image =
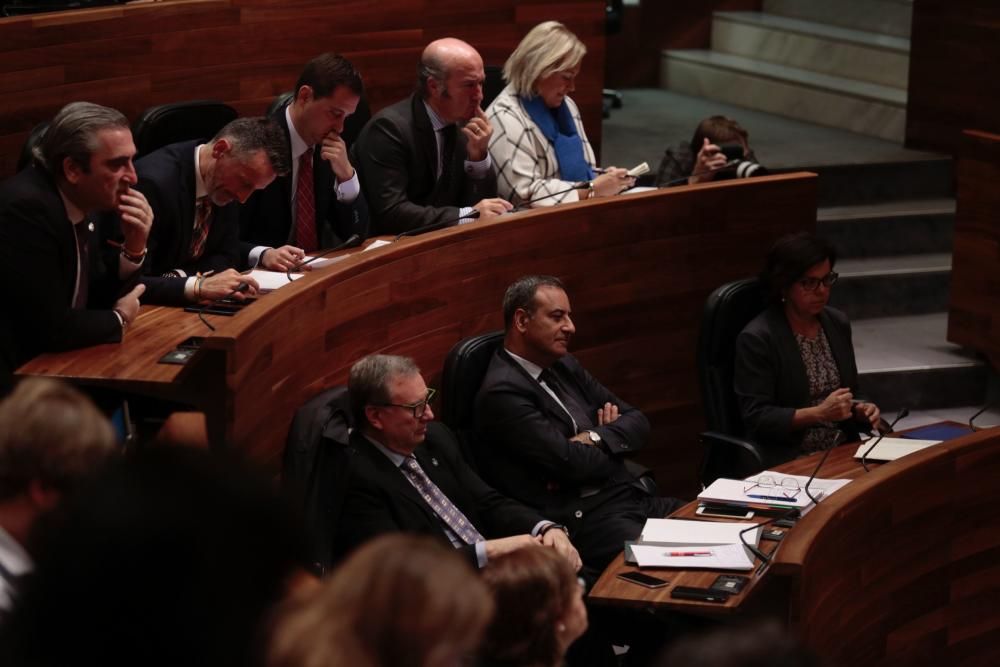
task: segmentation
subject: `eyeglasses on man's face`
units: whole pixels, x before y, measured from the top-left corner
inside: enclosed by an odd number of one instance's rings
[[[813,292],[817,290],[821,284],[828,288],[838,281],[839,274],[831,271],[831,272],[821,278],[811,277],[802,278],[796,282],[806,291]]]
[[[414,418],[419,419],[424,416],[427,406],[434,398],[437,392],[432,388],[428,388],[427,394],[425,398],[418,402],[410,404],[400,404],[392,403],[374,404],[383,407],[396,407],[410,410]]]

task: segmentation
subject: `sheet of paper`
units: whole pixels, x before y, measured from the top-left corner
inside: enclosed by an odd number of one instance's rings
[[[911,453],[939,444],[941,440],[924,440],[886,437],[881,440],[867,456],[865,460],[878,461],[892,461]],[[861,459],[862,455],[871,445],[867,443],[860,445],[854,455],[855,459]]]
[[[647,520],[640,538],[640,543],[654,543],[658,545],[718,545],[740,543],[740,532],[755,525],[751,522],[723,522],[652,518]],[[744,534],[746,541],[751,544],[759,544],[759,527]]]
[[[659,189],[655,187],[640,186],[636,186],[621,193],[622,194],[636,194],[648,192],[653,192]]]
[[[287,273],[254,269],[248,275],[258,282],[259,292],[266,293],[278,289],[286,285],[290,284]],[[291,273],[292,280],[296,280],[304,276],[302,273]]]
[[[688,569],[699,568],[730,570],[751,570],[753,566],[753,555],[741,544],[730,544],[707,547],[700,545],[681,545],[668,547],[637,544],[631,546],[639,567],[672,567]],[[675,555],[686,553],[697,553],[705,555],[690,556]]]
[[[318,259],[311,260],[309,263],[313,269],[317,269],[332,265],[343,260],[352,255],[346,254],[332,257],[322,257]],[[388,245],[391,245],[391,241],[383,240],[375,240],[362,251],[365,252]]]

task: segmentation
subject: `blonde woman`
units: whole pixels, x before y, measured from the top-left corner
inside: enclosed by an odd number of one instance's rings
[[[525,36],[506,62],[503,72],[507,85],[487,110],[487,116],[494,129],[489,145],[489,151],[497,172],[498,195],[516,206],[547,206],[596,197],[613,196],[635,184],[626,170],[613,167],[598,171],[593,150],[587,139],[577,106],[568,95],[575,90],[575,80],[580,72],[586,46],[560,22],[548,21],[536,26]]]

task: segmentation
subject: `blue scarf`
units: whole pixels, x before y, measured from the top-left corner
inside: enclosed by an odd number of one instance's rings
[[[542,97],[536,95],[530,98],[521,97],[521,102],[525,110],[553,147],[557,158],[560,178],[569,181],[588,181],[594,178],[594,173],[584,155],[582,140],[577,131],[577,128],[565,98],[557,110],[547,107]]]

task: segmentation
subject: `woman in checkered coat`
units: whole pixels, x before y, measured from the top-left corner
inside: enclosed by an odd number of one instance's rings
[[[494,129],[488,148],[497,172],[498,195],[519,207],[547,206],[589,198],[612,196],[635,184],[626,170],[613,167],[598,170],[593,150],[587,139],[577,106],[570,97],[586,51],[585,45],[560,22],[548,21],[538,25],[527,34],[506,62],[503,72],[507,85],[488,108],[487,115]]]

